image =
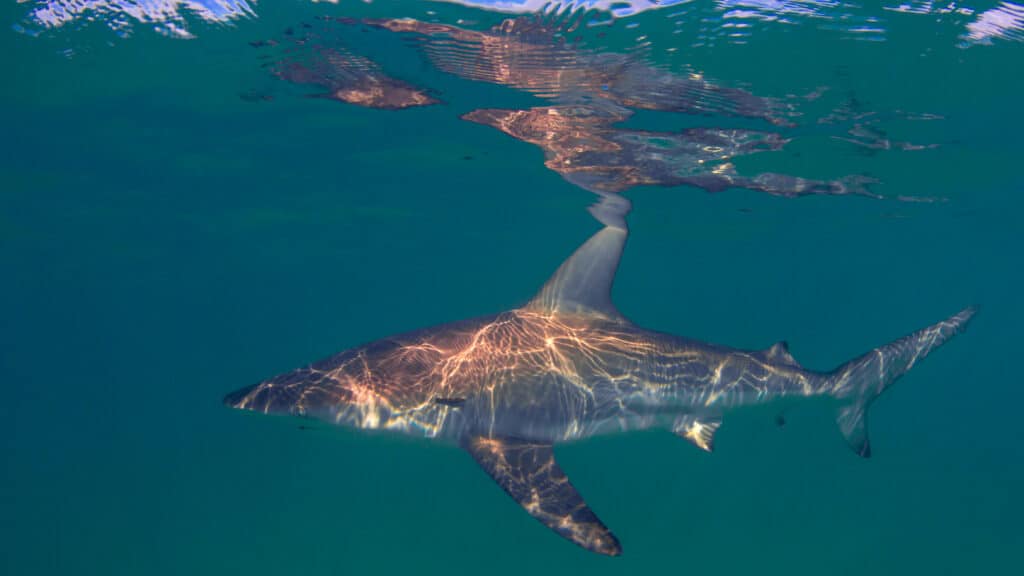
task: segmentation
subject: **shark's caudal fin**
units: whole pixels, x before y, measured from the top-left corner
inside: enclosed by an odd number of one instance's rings
[[[873,350],[841,366],[828,376],[828,385],[833,396],[844,400],[837,417],[837,421],[844,436],[853,450],[862,457],[870,457],[870,447],[867,429],[867,411],[874,400],[920,360],[949,339],[963,330],[975,312],[975,308],[967,308],[952,317]]]

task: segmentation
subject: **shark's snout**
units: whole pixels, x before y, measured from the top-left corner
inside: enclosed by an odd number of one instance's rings
[[[243,404],[245,400],[259,385],[252,385],[232,392],[224,396],[223,401],[224,405],[234,408],[244,408]]]
[[[339,384],[319,371],[305,368],[282,374],[254,385],[243,388],[226,395],[223,400],[224,404],[233,408],[269,414],[286,414],[302,416],[335,415],[339,409],[351,403],[352,397],[351,390]]]
[[[297,404],[299,393],[294,387],[283,386],[274,381],[270,380],[232,392],[224,397],[224,404],[233,408],[260,412],[269,414],[274,413],[297,413],[302,414],[303,412]]]

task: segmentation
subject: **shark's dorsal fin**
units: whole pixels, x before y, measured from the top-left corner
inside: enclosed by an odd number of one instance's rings
[[[784,341],[780,341],[763,351],[765,358],[772,362],[789,364],[793,366],[801,366],[789,352],[788,342]]]
[[[599,203],[590,208],[590,213],[606,225],[574,252],[558,269],[525,308],[542,312],[594,314],[617,320],[623,318],[611,301],[611,289],[628,233],[625,220],[631,204],[624,197],[616,195],[604,195]]]

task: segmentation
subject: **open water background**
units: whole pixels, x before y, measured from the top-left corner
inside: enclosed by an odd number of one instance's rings
[[[755,19],[742,43],[721,34],[724,11],[694,6],[692,20],[657,9],[614,21],[595,42],[624,51],[646,34],[651,61],[668,70],[698,70],[722,83],[776,98],[827,87],[872,109],[939,115],[939,121],[893,123],[900,140],[939,144],[935,149],[868,151],[809,129],[782,151],[737,160],[737,168],[828,178],[849,173],[871,174],[883,199],[817,196],[791,199],[736,188],[713,195],[689,186],[633,188],[630,239],[613,293],[620,310],[643,326],[739,347],[761,348],[785,338],[798,361],[821,370],[975,303],[982,311],[969,330],[932,355],[873,406],[871,423],[874,457],[864,462],[846,448],[827,410],[812,404],[790,412],[781,431],[768,410],[727,416],[712,456],[661,430],[593,439],[556,449],[562,466],[588,502],[624,543],[623,558],[598,557],[567,543],[526,515],[458,448],[414,439],[362,433],[230,411],[219,402],[225,393],[376,337],[519,306],[597,225],[583,209],[594,197],[544,167],[540,149],[457,116],[477,107],[544,105],[515,89],[457,79],[395,53],[396,70],[436,87],[446,104],[400,111],[374,110],[317,98],[268,75],[251,43],[323,15],[380,15],[490,22],[501,16],[462,6],[422,2],[313,4],[264,1],[226,26],[184,13],[192,39],[174,39],[136,22],[128,35],[109,31],[109,15],[48,28],[24,16],[35,5],[6,3],[2,21],[36,31],[0,30],[2,154],[0,158],[0,451],[0,572],[7,574],[643,574],[1014,574],[1024,567],[1021,350],[1024,179],[1021,175],[1024,87],[1020,30],[972,43],[967,25],[998,3],[974,6],[973,15],[893,12],[868,4],[856,12],[878,15],[883,34],[854,33],[840,16],[792,15],[786,24]],[[661,130],[703,123],[677,114]],[[374,45],[380,59],[409,46]],[[897,201],[901,194],[941,199],[930,203]],[[239,98],[252,90],[272,100]]]

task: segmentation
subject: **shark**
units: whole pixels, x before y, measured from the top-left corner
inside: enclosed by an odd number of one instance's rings
[[[868,411],[874,401],[927,355],[966,327],[976,310],[971,306],[944,320],[860,355],[827,373],[806,369],[792,357],[784,341],[762,350],[736,349],[642,328],[624,317],[612,303],[611,289],[629,232],[625,218],[631,206],[623,196],[607,195],[589,209],[603,226],[574,252],[525,306],[492,315],[440,325],[373,341],[226,395],[224,404],[241,410],[315,418],[339,426],[389,431],[457,444],[525,511],[559,535],[592,552],[612,556],[621,555],[621,543],[584,501],[556,460],[553,446],[597,435],[655,428],[668,430],[705,451],[712,452],[724,414],[740,407],[818,397],[833,398],[839,430],[855,454],[869,457]]]

